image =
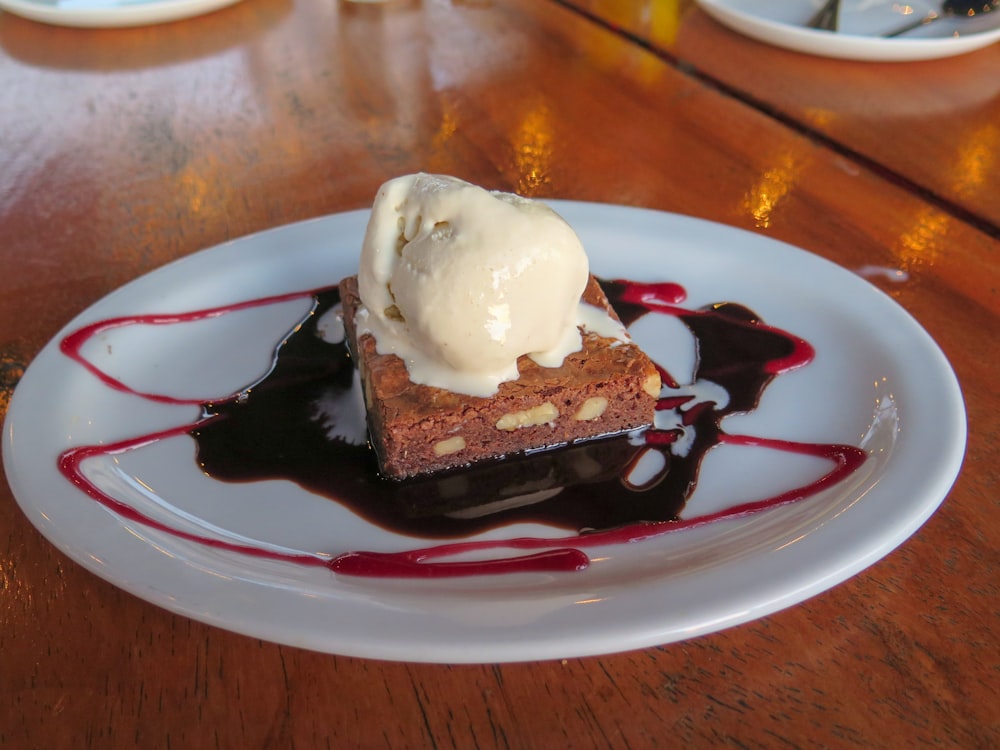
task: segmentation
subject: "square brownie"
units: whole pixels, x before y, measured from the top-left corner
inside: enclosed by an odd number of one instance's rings
[[[412,382],[402,360],[394,354],[378,354],[374,338],[368,333],[358,337],[354,318],[361,304],[356,276],[342,280],[340,287],[344,321],[350,347],[360,373],[371,440],[383,475],[397,480],[459,467],[482,461],[637,429],[651,425],[661,385],[657,368],[635,344],[583,331],[582,350],[568,355],[560,366],[546,369],[524,355],[518,361],[520,378],[501,383],[497,393],[485,399]],[[604,310],[617,319],[596,279],[592,275],[582,297],[585,302]]]

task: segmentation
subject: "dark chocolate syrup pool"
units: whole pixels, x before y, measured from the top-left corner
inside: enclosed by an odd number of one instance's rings
[[[271,369],[263,378],[222,400],[201,404],[204,416],[198,422],[112,444],[72,448],[60,457],[60,471],[88,495],[126,518],[199,543],[239,553],[327,567],[339,574],[368,576],[435,577],[531,571],[571,571],[590,564],[584,549],[601,545],[631,543],[715,521],[737,518],[803,499],[842,480],[864,463],[865,451],[849,445],[801,443],[725,433],[720,424],[725,415],[754,410],[766,386],[780,373],[808,364],[814,352],[808,343],[764,323],[749,309],[729,302],[691,311],[680,306],[686,294],[678,284],[601,281],[610,301],[627,326],[648,314],[673,315],[692,331],[697,347],[696,386],[686,387],[660,367],[664,386],[655,425],[643,432],[600,439],[492,462],[430,478],[399,483],[379,478],[375,456],[365,441],[337,436],[364,435],[364,419],[352,360],[344,341],[327,341],[317,333],[317,322],[340,303],[336,288],[253,300],[229,306],[168,315],[149,315],[108,319],[78,330],[61,341],[62,351],[112,388],[164,403],[192,403],[169,395],[137,392],[98,369],[80,354],[85,342],[102,331],[128,325],[174,325],[311,295],[313,308],[276,348]],[[328,554],[288,553],[196,535],[149,517],[109,495],[86,478],[80,467],[87,458],[138,450],[152,442],[186,435],[196,440],[199,468],[216,480],[236,482],[283,478],[339,503],[387,531],[438,540],[425,548],[387,553],[335,549]],[[828,459],[831,470],[808,485],[704,516],[680,518],[681,512],[695,487],[702,459],[714,446],[725,443],[756,446]],[[462,541],[484,530],[526,522],[541,523],[567,531],[561,537],[521,537],[499,541]],[[461,553],[476,553],[476,560],[450,560]],[[711,386],[699,394],[697,383]]]

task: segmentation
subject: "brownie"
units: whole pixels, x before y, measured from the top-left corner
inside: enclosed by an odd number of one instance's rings
[[[482,398],[411,382],[403,360],[392,354],[378,355],[374,338],[368,334],[357,336],[354,316],[361,305],[356,277],[349,277],[339,284],[349,343],[360,373],[371,439],[384,476],[401,479],[462,466],[501,456],[527,452],[640,428],[652,423],[661,380],[654,363],[635,345],[584,331],[582,350],[568,355],[559,367],[544,368],[525,355],[518,360],[520,378],[502,383],[494,396]],[[604,309],[617,319],[596,279],[591,277],[583,296],[585,302]]]
[[[554,451],[541,451],[476,462],[470,466],[417,477],[397,483],[389,501],[402,518],[423,519],[446,516],[455,519],[484,519],[528,506],[548,502],[565,488],[612,482],[621,487],[620,478],[628,474],[628,469],[646,448],[644,443],[630,440],[626,434],[606,438],[583,440]],[[587,518],[603,517],[610,512],[601,510],[604,504],[619,505],[622,497],[611,491],[575,494],[576,502],[589,504],[593,514]]]

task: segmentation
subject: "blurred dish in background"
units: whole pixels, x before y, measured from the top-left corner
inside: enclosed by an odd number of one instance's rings
[[[1000,12],[983,14],[974,18],[943,18],[901,36],[890,38],[884,36],[940,8],[940,3],[920,1],[905,5],[888,2],[873,3],[868,0],[843,0],[840,8],[838,33],[813,29],[805,26],[822,5],[822,0],[784,0],[762,3],[751,0],[698,0],[700,7],[719,22],[736,31],[761,41],[808,54],[866,61],[906,61],[942,58],[970,52],[1000,40]]]
[[[0,9],[32,20],[55,25],[96,28],[137,26],[178,20],[210,12],[234,4],[240,0],[0,0]]]

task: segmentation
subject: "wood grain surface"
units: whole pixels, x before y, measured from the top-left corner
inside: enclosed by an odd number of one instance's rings
[[[63,324],[91,303],[140,274],[219,242],[301,219],[368,206],[382,180],[416,170],[442,172],[522,194],[645,206],[707,218],[793,243],[859,272],[874,268],[901,272],[869,277],[924,325],[950,358],[966,395],[970,436],[964,470],[939,512],[896,551],[856,577],[800,605],[743,626],[690,641],[608,656],[518,664],[458,666],[394,663],[314,653],[248,638],[177,616],[128,595],[69,561],[27,522],[5,481],[0,487],[0,746],[7,748],[392,748],[901,747],[990,748],[1000,745],[1000,603],[998,311],[1000,105],[993,76],[973,75],[997,67],[997,46],[952,61],[886,66],[823,60],[770,48],[727,32],[687,3],[633,4],[668,12],[655,38],[593,16],[593,9],[545,0],[404,0],[383,4],[246,0],[229,8],[185,21],[132,29],[87,30],[46,26],[0,12],[0,415],[30,360]]]
[[[1000,79],[991,73],[1000,63],[1000,45],[995,44],[976,52],[937,60],[900,63],[832,60],[775,47],[733,32],[698,9],[694,0],[645,3],[628,0],[563,0],[566,4],[656,52],[688,74],[743,100],[817,141],[977,225],[1000,226],[1000,206],[995,199],[1000,163]]]

